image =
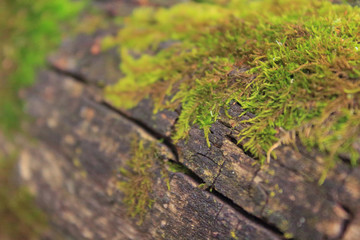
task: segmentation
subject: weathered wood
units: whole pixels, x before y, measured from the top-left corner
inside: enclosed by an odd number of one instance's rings
[[[268,239],[292,238],[297,239],[360,239],[360,167],[352,168],[347,162],[341,162],[329,173],[324,183],[319,186],[318,181],[325,167],[317,151],[308,152],[299,145],[299,152],[287,146],[275,150],[278,158],[263,167],[234,140],[242,128],[241,119],[253,117],[250,113],[238,118],[242,107],[234,103],[229,110],[232,120],[222,115],[213,126],[209,135],[211,147],[207,146],[202,130],[193,126],[187,139],[174,144],[169,140],[179,113],[164,110],[154,115],[152,100],[146,99],[131,110],[117,109],[103,99],[101,87],[114,82],[122,76],[118,66],[121,60],[114,49],[99,53],[92,51],[92,46],[98,44],[100,38],[115,31],[111,29],[99,31],[89,36],[83,35],[65,42],[58,52],[49,58],[53,69],[40,73],[38,83],[28,93],[26,99],[28,113],[35,118],[30,132],[40,141],[38,146],[26,146],[19,165],[21,178],[28,184],[36,195],[42,207],[48,211],[54,224],[65,232],[77,239]],[[155,204],[147,215],[143,226],[137,226],[134,220],[126,216],[125,207],[121,201],[124,196],[116,187],[116,182],[123,177],[116,171],[125,165],[127,160],[131,158],[130,143],[135,137],[155,143],[162,155],[157,162],[174,161],[190,170],[192,174],[170,173],[170,191],[166,186],[166,180],[157,172],[153,192]],[[209,190],[202,190],[196,186],[204,182]],[[109,8],[104,2],[100,7]],[[165,139],[160,144],[157,139]]]
[[[45,143],[28,149],[21,156],[19,165],[20,175],[38,197],[42,206],[46,208],[56,225],[80,239],[176,239],[230,239],[232,235],[245,239],[280,239],[279,235],[267,229],[256,221],[249,218],[215,195],[197,188],[198,183],[190,177],[180,173],[169,173],[170,181],[170,191],[166,186],[166,182],[158,172],[153,191],[155,203],[141,227],[136,226],[135,222],[126,217],[124,206],[121,202],[122,196],[116,187],[117,169],[124,167],[126,162],[130,157],[130,143],[134,135],[147,141],[157,141],[151,135],[132,122],[120,116],[92,99],[96,95],[87,91],[85,86],[69,78],[50,72],[43,72],[38,83],[28,96],[28,112],[37,119],[32,128],[33,135]],[[158,143],[164,159],[176,159],[165,145]]]
[[[191,129],[188,139],[177,144],[180,156],[179,161],[200,177],[206,183],[248,212],[274,226],[283,232],[290,233],[299,239],[321,239],[324,235],[336,239],[343,234],[344,227],[348,222],[355,209],[348,204],[355,201],[358,205],[359,197],[343,200],[343,182],[352,169],[346,164],[340,163],[334,171],[330,173],[324,184],[319,187],[318,180],[324,168],[323,164],[317,161],[316,152],[309,154],[303,149],[302,153],[294,151],[289,147],[284,147],[277,151],[278,159],[267,166],[261,168],[254,159],[249,156],[238,146],[232,141],[241,129],[241,125],[231,128],[240,121],[237,117],[242,111],[241,106],[234,104],[229,112],[234,118],[230,121],[224,116],[212,127],[210,136],[211,148],[207,147],[202,131],[196,128]],[[150,118],[148,113],[152,110],[150,100],[144,100],[142,104],[129,111],[123,110],[126,114],[162,134],[169,136],[172,125],[175,121],[176,113],[172,115],[167,112],[162,112]],[[95,67],[96,62],[88,62]],[[166,123],[162,119],[171,120]],[[297,204],[302,201],[305,204]],[[142,115],[137,113],[147,113]],[[242,118],[250,117],[246,115]],[[351,214],[347,211],[351,209]]]
[[[104,84],[109,85],[114,84],[122,75],[119,69],[120,59],[117,49],[113,48],[100,53],[92,53],[92,47],[98,43],[100,38],[112,33],[113,29],[109,31],[101,31],[97,32],[92,35],[80,35],[75,38],[77,39],[69,39],[62,44],[60,51],[49,57],[50,64],[57,70],[67,74],[76,78],[80,81],[86,82],[87,84],[101,88]],[[154,129],[157,133],[166,137],[170,137],[172,128],[178,116],[178,113],[165,110],[158,112],[157,114],[153,114],[153,106],[150,99],[144,99],[139,103],[138,107],[127,111],[122,111],[127,115],[141,122],[146,122],[146,125]]]

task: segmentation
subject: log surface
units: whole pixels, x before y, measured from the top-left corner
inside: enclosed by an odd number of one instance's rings
[[[40,206],[47,211],[54,226],[73,239],[286,239],[336,239],[353,240],[360,239],[360,167],[353,168],[345,161],[340,163],[331,171],[323,184],[319,186],[318,181],[325,167],[316,151],[308,152],[300,146],[297,152],[287,145],[276,150],[278,158],[263,167],[234,140],[243,126],[232,127],[237,122],[254,116],[248,114],[238,117],[243,110],[238,104],[232,104],[229,113],[234,119],[229,120],[224,113],[212,127],[209,136],[211,147],[207,146],[202,130],[195,126],[191,129],[188,140],[173,144],[170,140],[179,112],[163,111],[153,114],[153,103],[148,99],[141,101],[138,106],[130,110],[118,109],[103,99],[102,85],[113,83],[122,76],[119,67],[120,60],[115,48],[97,54],[91,51],[92,46],[103,36],[114,33],[114,29],[103,29],[89,35],[82,35],[64,42],[59,51],[49,58],[50,67],[39,74],[37,84],[28,91],[25,98],[27,112],[34,118],[29,128],[31,133],[38,141],[34,144],[26,143],[19,162],[19,175],[23,182],[28,185],[37,198]],[[153,206],[146,215],[142,225],[136,225],[137,219],[130,218],[122,201],[124,195],[117,187],[116,183],[124,178],[118,171],[131,157],[131,141],[136,138],[155,145],[162,156],[155,160],[160,164],[170,161],[186,168],[187,172],[168,172],[170,188],[159,171],[155,172],[152,196],[155,201]],[[127,1],[98,1],[97,6],[115,15],[120,14],[124,7],[114,7]],[[126,6],[131,10],[134,6],[130,0]],[[207,186],[207,191],[199,188],[199,184]]]

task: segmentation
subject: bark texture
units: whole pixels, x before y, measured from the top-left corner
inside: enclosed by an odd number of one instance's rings
[[[252,117],[250,113],[238,118],[243,109],[234,103],[228,112],[234,118],[230,120],[224,115],[212,126],[210,136],[211,148],[207,146],[202,130],[192,127],[188,140],[173,144],[170,137],[179,112],[164,111],[154,114],[152,100],[146,99],[131,110],[117,109],[103,99],[101,86],[115,82],[122,74],[119,69],[120,59],[114,48],[100,53],[91,50],[101,37],[115,31],[111,29],[100,30],[90,35],[82,35],[64,42],[60,50],[49,58],[49,68],[40,73],[36,85],[28,91],[25,98],[27,112],[34,118],[29,131],[38,141],[34,143],[24,143],[19,164],[19,176],[36,196],[40,206],[47,211],[54,226],[72,239],[286,239],[333,239],[356,240],[360,238],[360,167],[352,168],[345,159],[332,170],[323,184],[319,186],[318,181],[324,167],[316,151],[308,152],[300,146],[298,152],[287,146],[276,149],[278,159],[263,167],[236,142],[235,138],[242,126],[233,128],[235,122]],[[117,169],[126,166],[127,160],[131,158],[131,142],[134,138],[155,144],[161,154],[156,161],[161,164],[168,161],[183,167],[188,171],[174,173],[167,171],[168,181],[160,171],[154,171],[153,206],[145,216],[144,223],[140,226],[126,214],[126,207],[122,201],[124,195],[117,187],[117,182],[124,179]],[[127,13],[135,6],[134,1],[114,1],[96,1],[97,6],[113,15]],[[207,191],[199,188],[199,184],[206,185]]]

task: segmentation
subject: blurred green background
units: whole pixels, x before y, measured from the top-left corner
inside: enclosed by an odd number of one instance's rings
[[[19,90],[30,85],[34,80],[36,69],[43,64],[46,54],[58,44],[62,36],[60,27],[62,22],[70,20],[79,10],[79,4],[67,0],[0,0],[0,57],[1,61],[0,66],[0,128],[3,132],[8,133],[19,128],[19,122],[22,112],[21,102],[18,97]]]
[[[46,216],[35,207],[34,200],[26,189],[14,183],[13,174],[17,152],[16,148],[6,146],[21,131],[21,121],[24,117],[23,111],[23,104],[20,97],[22,89],[31,85],[34,81],[37,69],[45,64],[46,55],[59,44],[63,36],[64,28],[70,25],[78,14],[85,1],[75,2],[68,0],[0,0],[0,138],[6,136],[7,144],[2,143],[0,147],[0,240],[25,240],[40,239],[46,231]]]

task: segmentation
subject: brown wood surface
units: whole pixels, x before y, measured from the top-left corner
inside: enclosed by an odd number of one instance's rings
[[[40,206],[49,214],[52,224],[73,239],[283,239],[288,236],[297,239],[334,239],[355,240],[360,239],[360,167],[352,168],[345,159],[332,170],[323,184],[319,186],[318,181],[324,169],[324,164],[316,151],[308,152],[299,145],[297,152],[287,145],[276,150],[278,158],[263,167],[234,140],[242,127],[239,121],[253,116],[248,114],[239,119],[238,115],[242,112],[241,106],[233,103],[229,111],[233,119],[221,116],[211,129],[210,137],[211,147],[207,146],[202,130],[195,126],[191,129],[188,140],[173,144],[170,139],[179,112],[162,111],[154,115],[152,100],[146,99],[132,110],[118,109],[103,99],[102,86],[113,83],[120,78],[119,64],[121,60],[114,49],[99,53],[92,52],[91,48],[102,36],[112,33],[115,29],[102,29],[90,35],[80,35],[64,42],[60,49],[49,58],[49,67],[40,73],[36,85],[28,91],[25,98],[27,111],[34,121],[28,126],[32,136],[38,140],[34,143],[24,143],[19,164],[19,175],[36,196]],[[122,200],[125,196],[116,188],[116,182],[123,179],[118,170],[131,158],[131,142],[135,139],[141,139],[146,142],[155,144],[162,156],[155,160],[160,165],[169,160],[186,168],[188,173],[169,173],[170,189],[159,171],[155,171],[153,193],[154,205],[146,215],[144,223],[138,227],[135,219],[128,217]],[[113,4],[125,1],[100,1],[99,7],[112,10],[112,14],[118,14]],[[199,188],[200,183],[208,186],[206,190]]]

